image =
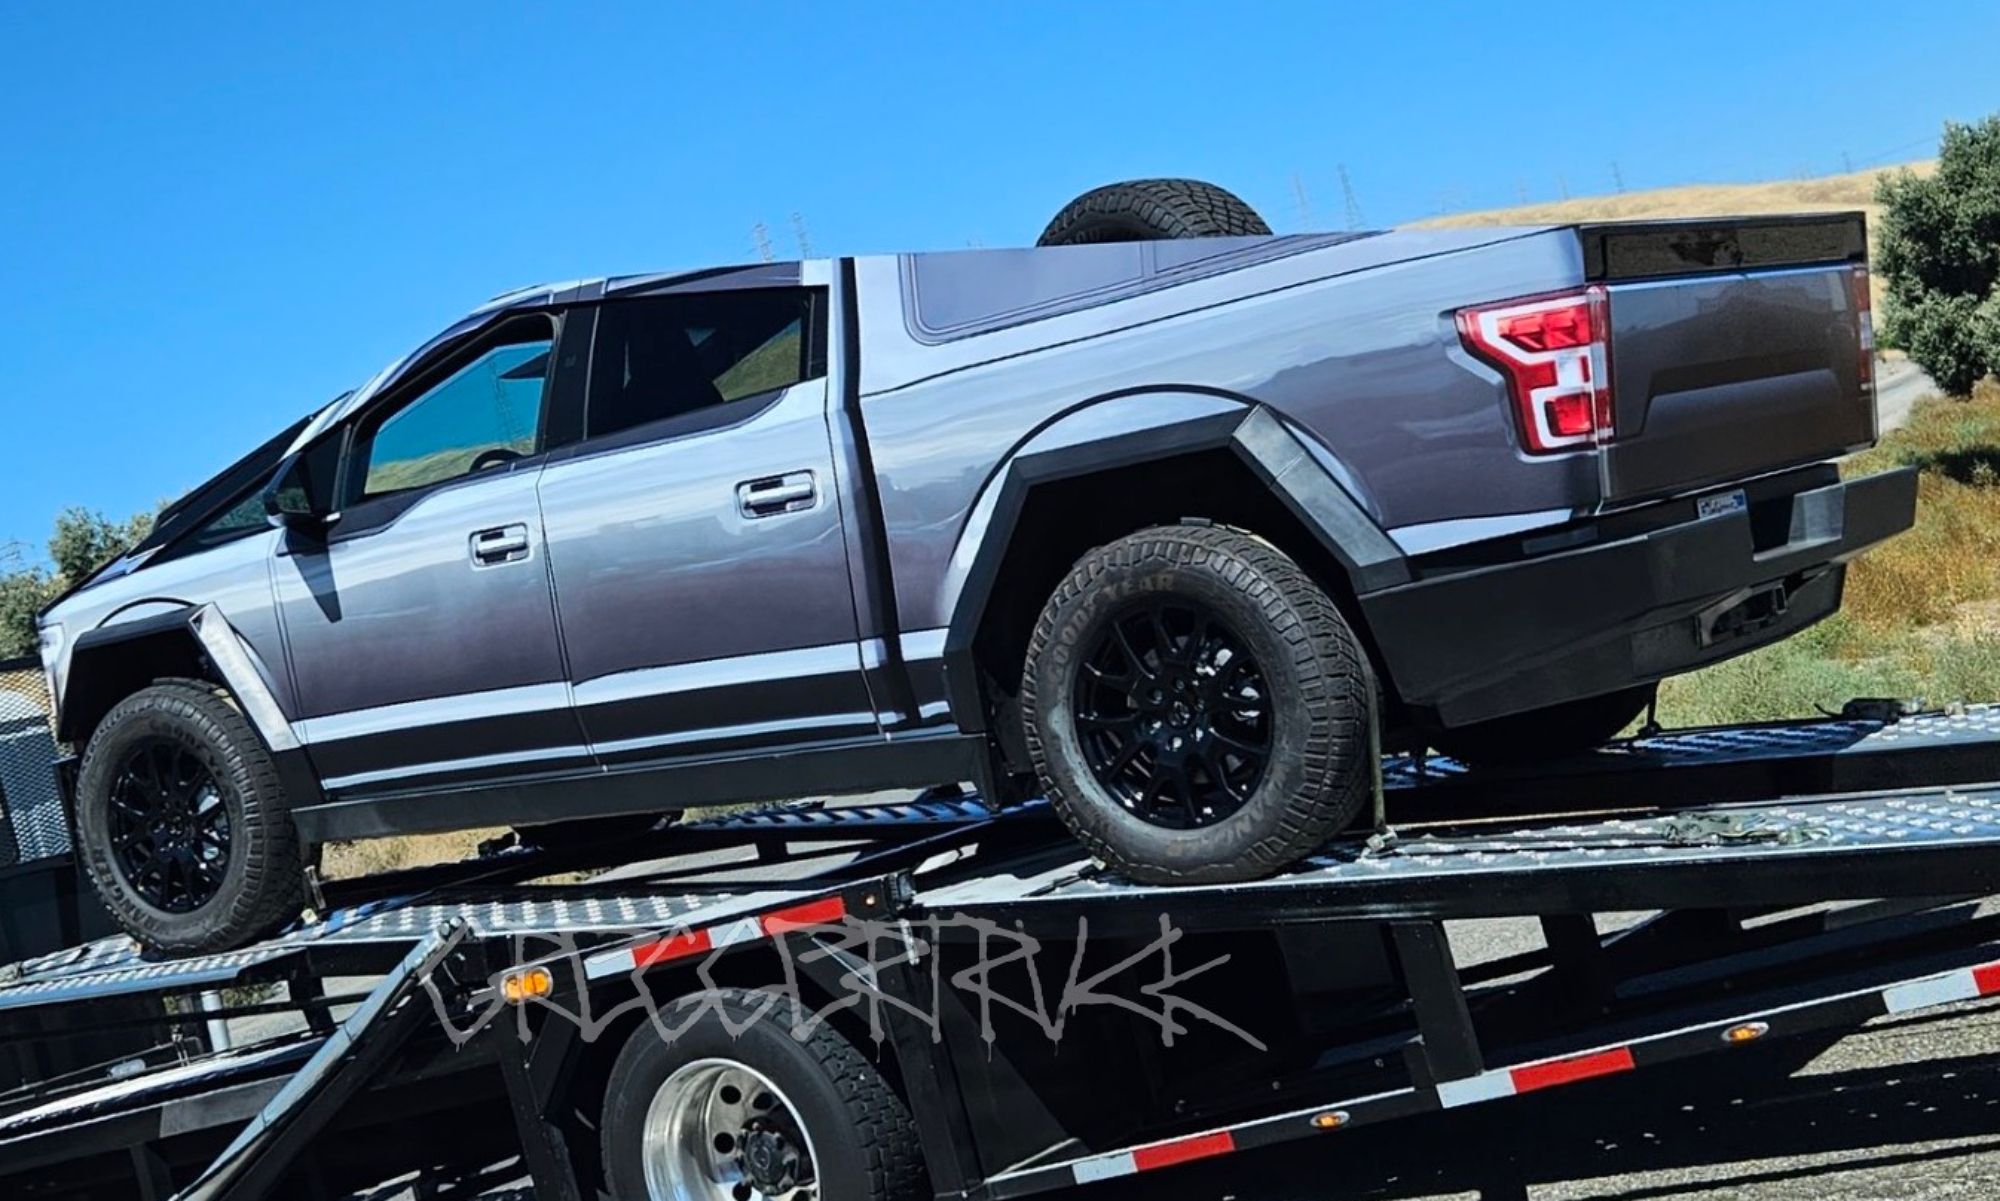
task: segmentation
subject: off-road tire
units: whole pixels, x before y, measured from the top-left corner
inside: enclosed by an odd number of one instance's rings
[[[1099,243],[1209,237],[1270,235],[1272,230],[1249,205],[1225,189],[1202,181],[1183,179],[1145,179],[1107,185],[1086,193],[1066,205],[1043,231],[1036,244],[1043,247]]]
[[[820,1184],[816,1196],[864,1201],[913,1201],[931,1195],[917,1135],[909,1110],[872,1063],[827,1023],[819,1022],[808,1037],[796,1038],[789,1024],[792,1002],[738,989],[719,989],[681,998],[662,1009],[660,1025],[644,1021],[629,1036],[612,1067],[607,1084],[600,1132],[603,1163],[611,1195],[620,1198],[648,1196],[642,1160],[642,1130],[652,1100],[674,1070],[699,1059],[729,1059],[755,1069],[785,1092],[813,1144]],[[661,1026],[678,1033],[669,1040],[663,1036]]]
[[[1025,738],[1042,786],[1055,811],[1095,858],[1128,878],[1146,882],[1191,884],[1241,881],[1265,877],[1314,852],[1361,813],[1370,795],[1368,690],[1374,686],[1370,666],[1345,618],[1328,595],[1282,552],[1252,535],[1230,528],[1185,525],[1148,528],[1085,553],[1051,595],[1036,624],[1026,657],[1020,697]],[[1271,755],[1262,777],[1239,810],[1211,825],[1175,830],[1149,822],[1119,804],[1091,772],[1083,753],[1073,709],[1076,677],[1099,630],[1134,597],[1164,590],[1202,604],[1245,641],[1268,686],[1272,726]]]
[[[1589,750],[1607,743],[1649,707],[1656,693],[1656,685],[1647,684],[1434,733],[1429,741],[1439,751],[1471,766],[1513,765]]]
[[[77,789],[78,846],[89,878],[115,921],[147,949],[175,955],[212,953],[235,948],[267,936],[298,916],[305,904],[302,849],[271,754],[225,691],[200,680],[163,680],[132,694],[112,708],[91,736],[82,756]],[[115,864],[109,830],[108,797],[124,753],[137,739],[165,736],[189,749],[212,776],[230,816],[229,862],[216,896],[187,913],[170,913],[143,900]]]

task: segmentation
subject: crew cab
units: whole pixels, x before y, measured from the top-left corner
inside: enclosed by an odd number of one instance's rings
[[[1783,638],[1838,609],[1846,561],[1912,523],[1912,472],[1842,480],[1833,461],[1876,440],[1865,232],[1860,214],[1275,236],[1235,197],[1203,183],[1152,180],[1095,190],[1066,208],[1035,248],[870,256],[595,279],[515,291],[490,302],[167,509],[152,535],[42,616],[43,653],[69,744],[81,856],[116,917],[143,943],[173,953],[236,946],[296,917],[313,848],[327,841],[512,824],[532,838],[601,837],[691,806],[969,780],[998,801],[1043,793],[1101,861],[1136,880],[1211,884],[1270,874],[1312,853],[1365,804],[1373,734],[1482,762],[1582,748],[1610,738],[1642,712],[1657,681]]]

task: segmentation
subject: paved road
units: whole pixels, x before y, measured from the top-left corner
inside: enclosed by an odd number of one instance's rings
[[[1939,393],[1936,384],[1914,363],[1905,359],[1878,360],[1876,384],[1877,406],[1881,429],[1885,432],[1900,427],[1908,418],[1912,406],[1916,400]]]

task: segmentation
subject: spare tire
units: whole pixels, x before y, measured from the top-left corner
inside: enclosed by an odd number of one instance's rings
[[[1038,247],[1185,238],[1271,235],[1271,229],[1249,205],[1227,190],[1202,181],[1183,179],[1148,179],[1106,185],[1081,195],[1063,208],[1040,235]]]

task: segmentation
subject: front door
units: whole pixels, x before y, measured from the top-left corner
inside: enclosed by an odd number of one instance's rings
[[[583,441],[553,457],[539,484],[550,558],[578,716],[594,751],[605,764],[732,755],[779,746],[877,737],[878,730],[863,678],[827,416],[827,391],[818,319],[824,290],[768,286],[606,300],[598,310]]]
[[[342,477],[343,511],[322,542],[290,536],[275,561],[276,583],[301,716],[298,728],[329,793],[366,793],[462,783],[589,762],[568,700],[536,491],[542,464],[542,412],[557,326],[547,315],[512,317],[491,333],[414,373],[410,386],[360,416],[350,432]]]

